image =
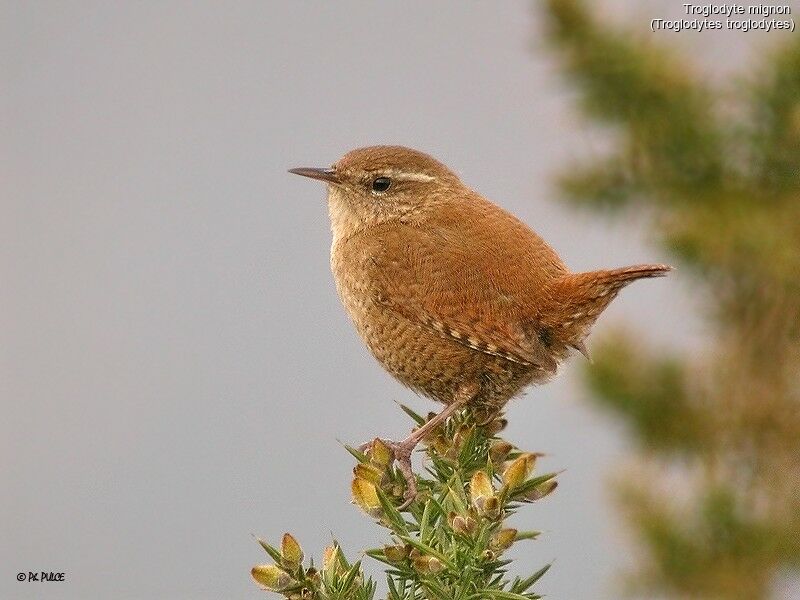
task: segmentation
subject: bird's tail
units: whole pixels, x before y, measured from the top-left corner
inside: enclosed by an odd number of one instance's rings
[[[664,276],[673,268],[663,264],[649,264],[625,267],[616,269],[568,274],[554,281],[549,288],[547,309],[542,316],[544,323],[553,330],[557,337],[567,345],[587,354],[583,341],[599,316],[623,287],[638,279]]]

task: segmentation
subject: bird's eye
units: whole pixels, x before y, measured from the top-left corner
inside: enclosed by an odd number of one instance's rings
[[[386,177],[379,177],[374,179],[372,183],[372,190],[379,193],[384,192],[390,188],[392,182],[390,178]]]

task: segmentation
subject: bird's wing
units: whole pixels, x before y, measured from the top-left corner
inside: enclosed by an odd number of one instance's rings
[[[505,240],[497,239],[485,241],[441,228],[425,229],[405,225],[383,228],[378,235],[374,235],[370,253],[370,278],[375,285],[378,301],[412,321],[435,331],[440,335],[481,352],[502,357],[508,360],[554,372],[556,363],[549,348],[548,331],[544,330],[531,309],[532,299],[527,296],[535,285],[526,274],[533,272],[534,265],[524,263],[530,256],[509,256],[500,248]]]

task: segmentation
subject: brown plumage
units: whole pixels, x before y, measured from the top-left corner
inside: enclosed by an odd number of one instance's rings
[[[474,401],[501,406],[528,384],[545,382],[555,371],[572,347],[585,352],[584,341],[593,323],[622,287],[639,278],[661,276],[671,268],[664,265],[647,265],[577,274],[570,273],[553,250],[539,236],[512,215],[463,185],[443,164],[420,152],[397,146],[380,146],[353,150],[327,172],[333,238],[331,263],[339,294],[358,331],[377,360],[405,385],[448,405],[461,385],[470,381],[480,385]],[[381,193],[372,190],[374,180],[382,177],[390,179],[389,188]]]
[[[341,300],[370,351],[389,372],[408,387],[445,404],[468,402],[499,408],[529,384],[543,382],[554,375],[558,365],[574,348],[586,354],[584,342],[593,323],[622,287],[639,278],[662,276],[671,268],[665,265],[646,265],[584,273],[571,274],[554,251],[540,237],[518,219],[465,186],[447,167],[424,153],[398,146],[377,146],[351,151],[329,169],[300,168],[292,172],[326,181],[333,237],[331,266]]]

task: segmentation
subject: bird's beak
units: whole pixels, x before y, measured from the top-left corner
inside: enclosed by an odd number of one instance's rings
[[[290,169],[288,172],[298,175],[324,181],[330,183],[339,183],[340,181],[334,168],[320,168],[302,167]]]

